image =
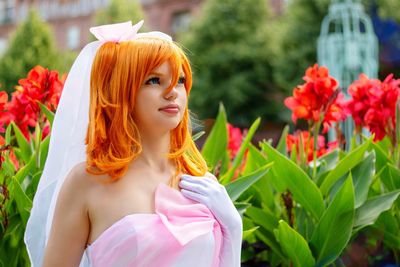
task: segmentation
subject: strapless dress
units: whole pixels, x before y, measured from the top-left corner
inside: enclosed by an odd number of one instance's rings
[[[81,262],[81,266],[106,267],[218,267],[223,238],[220,225],[206,205],[197,202],[187,198],[179,191],[161,182],[156,188],[155,197],[155,213],[139,213],[126,215],[108,228],[90,245],[86,248],[85,253]]]

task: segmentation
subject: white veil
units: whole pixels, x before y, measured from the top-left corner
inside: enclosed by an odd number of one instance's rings
[[[93,60],[98,49],[104,42],[111,41],[116,42],[132,40],[142,37],[154,37],[168,40],[172,40],[170,36],[160,32],[136,33],[144,22],[141,21],[135,25],[129,22],[94,27],[89,30],[100,40],[87,44],[80,53],[74,63],[67,77],[53,123],[48,155],[40,181],[33,201],[33,205],[24,236],[24,240],[32,267],[42,267],[44,253],[50,232],[57,198],[61,187],[67,175],[74,166],[81,162],[86,161],[86,150],[85,139],[87,130],[89,113],[90,77]],[[84,254],[80,267],[87,267],[89,263]]]

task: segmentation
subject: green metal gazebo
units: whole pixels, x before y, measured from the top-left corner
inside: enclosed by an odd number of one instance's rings
[[[360,0],[332,0],[328,14],[322,22],[320,35],[318,39],[317,54],[319,65],[328,67],[331,75],[338,80],[342,90],[348,99],[347,88],[352,82],[357,79],[360,73],[364,73],[371,78],[376,78],[378,71],[378,41],[373,29],[371,20],[365,12]],[[350,140],[354,128],[352,119],[349,119],[342,124],[342,130],[347,141],[346,146],[348,149]],[[330,140],[336,139],[334,131],[330,131],[328,136]]]

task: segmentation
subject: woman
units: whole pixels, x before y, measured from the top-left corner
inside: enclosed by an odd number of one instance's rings
[[[190,65],[183,51],[165,34],[159,32],[137,33],[144,21],[132,26],[130,22],[95,27],[90,30],[99,40],[86,46],[75,61],[66,81],[53,126],[48,158],[35,197],[25,236],[25,240],[33,266],[171,266],[222,266],[231,267],[240,266],[242,227],[241,219],[225,189],[212,174],[207,172],[207,165],[192,140],[187,102],[192,80]]]

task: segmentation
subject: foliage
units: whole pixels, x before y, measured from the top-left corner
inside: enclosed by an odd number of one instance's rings
[[[274,78],[278,86],[285,90],[290,90],[300,83],[303,71],[306,67],[317,61],[316,55],[317,47],[317,39],[320,33],[321,22],[328,12],[328,7],[331,1],[329,0],[297,0],[295,1],[290,1],[286,8],[284,16],[281,19],[281,30],[283,33],[280,42],[280,51],[279,56],[280,60],[274,61]]]
[[[201,150],[210,169],[224,186],[243,218],[245,243],[251,244],[243,249],[243,261],[268,263],[274,266],[322,266],[341,264],[341,259],[353,241],[361,234],[367,234],[370,239],[384,244],[384,248],[390,250],[398,262],[400,247],[400,209],[399,205],[400,185],[400,159],[392,156],[393,151],[398,151],[399,137],[394,144],[387,134],[382,140],[374,140],[374,136],[352,144],[350,151],[342,151],[339,147],[331,150],[319,150],[317,143],[321,125],[328,113],[329,105],[336,102],[332,96],[319,99],[323,102],[318,105],[318,117],[296,117],[309,121],[308,137],[303,133],[297,142],[287,142],[289,134],[285,129],[276,148],[271,145],[271,141],[263,140],[256,146],[250,143],[260,124],[259,117],[243,133],[228,123],[224,107],[221,103],[216,121]],[[30,140],[26,138],[16,120],[5,126],[5,133],[0,136],[0,205],[0,261],[3,266],[27,266],[29,261],[23,241],[23,235],[34,195],[46,159],[50,136],[43,138],[43,124],[38,119],[34,129],[28,128]],[[34,99],[45,102],[38,109],[32,105],[38,101],[25,103],[33,110],[40,113],[36,118],[41,118],[44,113],[51,126],[57,102],[52,102],[51,92],[58,92],[59,82],[55,74],[42,68],[34,68],[26,79],[20,79],[21,94],[43,96]],[[307,81],[311,93],[329,93],[336,85],[329,77],[329,73],[323,70],[324,75],[318,75]],[[400,90],[397,81],[391,77],[375,90],[386,90],[389,83],[396,90]],[[305,157],[310,149],[305,143],[314,134],[312,162]],[[0,106],[3,115],[8,104],[2,100]],[[261,242],[266,249],[258,254],[257,247]],[[298,163],[298,154],[305,160]],[[314,66],[316,73],[320,73],[318,66]],[[43,83],[53,87],[40,87]],[[43,89],[49,93],[43,95]],[[198,133],[192,138],[199,138]],[[292,145],[290,150],[286,144]]]
[[[25,77],[29,70],[37,65],[41,65],[47,68],[58,68],[61,64],[61,58],[57,55],[50,27],[41,19],[39,17],[35,11],[31,10],[27,18],[17,29],[12,37],[8,48],[0,60],[0,77],[1,89],[10,93],[10,92],[14,91],[14,86],[18,84],[18,78]]]
[[[144,15],[139,1],[117,0],[111,0],[108,6],[104,9],[97,11],[95,15],[95,21],[97,25],[117,23],[123,22],[131,20],[134,24],[143,19]]]
[[[193,63],[195,81],[191,95],[191,109],[203,119],[214,117],[217,112],[219,102],[230,103],[226,107],[228,113],[235,114],[232,123],[242,127],[249,124],[258,116],[272,120],[277,120],[276,114],[279,107],[279,93],[274,87],[272,76],[271,58],[275,57],[273,22],[265,1],[261,0],[217,0],[208,0],[204,4],[201,18],[194,23],[193,27],[183,38],[183,42],[189,51],[189,55]]]

